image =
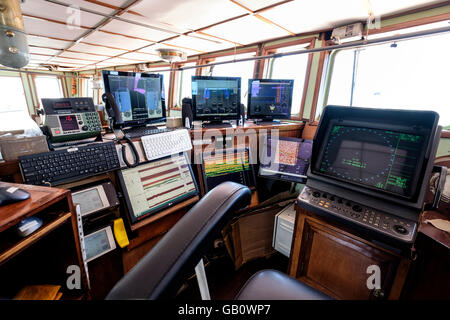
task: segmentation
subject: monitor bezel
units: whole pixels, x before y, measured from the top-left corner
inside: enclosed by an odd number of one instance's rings
[[[172,156],[168,156],[141,163],[137,166],[133,168],[122,168],[116,172],[119,180],[120,185],[124,195],[127,212],[127,215],[130,225],[133,225],[146,219],[151,217],[168,208],[178,204],[186,200],[194,197],[199,195],[200,191],[188,156],[186,152],[181,152],[175,155],[183,155],[185,158],[196,190],[190,193],[186,193],[175,201],[165,204],[157,209],[153,209],[148,211],[144,214],[138,217],[135,215],[128,191],[124,180],[122,171],[124,170],[135,169],[147,164],[158,161],[166,159],[173,157]]]
[[[160,78],[161,95],[161,99],[162,113],[161,117],[144,119],[123,121],[123,122],[117,125],[117,126],[121,128],[126,127],[143,126],[149,124],[164,122],[166,121],[166,113],[165,94],[164,89],[163,74],[144,73],[120,71],[102,70],[102,78],[103,80],[105,93],[111,93],[109,82],[109,76],[119,76],[136,77],[136,75],[140,75],[141,78]]]
[[[211,121],[234,120],[239,120],[241,116],[241,77],[230,77],[208,76],[191,76],[191,91],[192,93],[192,82],[196,80],[234,80],[238,82],[238,91],[237,116],[230,115],[210,116],[201,115],[201,116],[197,114],[196,105],[196,99],[197,95],[192,94],[192,105],[193,121]]]
[[[247,106],[247,119],[253,119],[270,120],[281,119],[285,120],[287,119],[291,119],[292,103],[294,87],[294,79],[258,79],[249,79],[248,82]],[[283,116],[278,116],[274,117],[270,115],[259,115],[261,114],[256,115],[252,112],[251,103],[251,89],[253,81],[258,81],[272,83],[276,82],[280,82],[289,83],[291,86],[289,109],[289,115]]]
[[[252,185],[248,186],[251,190],[256,190],[257,186],[256,181],[255,166],[252,161],[252,158],[251,153],[249,148],[233,148],[235,149],[228,148],[230,149],[214,150],[209,153],[212,157],[213,156],[217,153],[235,153],[244,151],[248,153],[249,157],[249,165],[252,177],[250,177]],[[205,195],[208,191],[210,191],[207,184],[207,178],[205,172],[204,155],[203,157],[204,153],[203,151],[201,154],[201,165],[200,163],[201,169],[202,181]]]

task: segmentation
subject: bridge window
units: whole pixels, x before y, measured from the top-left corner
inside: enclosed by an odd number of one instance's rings
[[[37,95],[39,99],[39,101],[43,98],[62,98],[63,96],[62,88],[60,79],[55,76],[35,76],[34,79],[35,86],[37,91]]]
[[[241,77],[241,103],[247,106],[248,94],[248,80],[253,78],[255,60],[248,61],[232,63],[216,65],[212,66],[208,75],[216,76],[237,77]],[[216,58],[213,62],[221,62],[247,58],[256,56],[254,52],[250,53],[247,53]]]
[[[294,89],[293,94],[291,114],[298,115],[300,111],[301,102],[305,83],[305,78],[308,62],[308,54],[302,54],[298,55],[286,56],[269,60],[267,71],[268,78],[275,79],[294,79]],[[280,48],[276,50],[276,53],[290,52],[304,49],[310,43]]]
[[[440,114],[440,124],[450,129],[450,109],[448,105],[450,98],[448,74],[450,67],[450,61],[448,57],[450,34],[443,34],[356,49],[344,50],[336,53],[327,103],[329,105],[343,105],[359,107],[386,108],[417,110],[432,110]]]
[[[20,77],[4,76],[0,76],[0,95],[1,99],[0,106],[0,113],[13,112],[28,112],[22,81]]]

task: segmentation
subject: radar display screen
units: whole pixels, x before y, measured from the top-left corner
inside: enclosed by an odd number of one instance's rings
[[[414,190],[416,171],[420,169],[423,146],[425,141],[424,136],[381,129],[362,127],[335,125],[332,128],[321,158],[319,170],[322,173],[344,181],[365,186],[406,197],[411,197]]]
[[[248,111],[248,118],[265,119],[281,119],[290,118],[293,87],[294,80],[257,79],[249,79]]]

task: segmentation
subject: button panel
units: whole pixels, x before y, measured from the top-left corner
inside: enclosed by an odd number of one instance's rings
[[[358,224],[397,239],[407,242],[412,242],[417,228],[416,222],[392,215],[350,200],[341,198],[315,190],[309,187],[305,187],[298,198],[299,205],[305,204],[305,208],[309,205]]]

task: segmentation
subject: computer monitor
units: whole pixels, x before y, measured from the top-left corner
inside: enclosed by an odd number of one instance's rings
[[[328,106],[324,109],[314,140],[310,169],[308,173],[308,184],[312,187],[326,188],[332,194],[344,189],[362,196],[379,198],[386,201],[379,201],[373,205],[384,204],[388,201],[399,204],[400,208],[409,207],[417,209],[422,208],[428,184],[427,180],[431,172],[439,138],[438,113],[428,111],[390,110],[354,107]]]
[[[192,82],[191,86],[192,90],[192,98],[193,120],[209,121],[214,122],[221,122],[224,120],[238,120],[240,116],[240,110],[241,82],[241,78],[237,77],[220,77],[198,76],[192,76]]]
[[[212,152],[209,154],[205,152],[202,156],[202,169],[205,192],[207,192],[223,182],[228,181],[236,182],[247,186],[251,188],[255,188],[256,184],[254,170],[248,148],[243,149],[224,149],[223,152]]]
[[[262,157],[259,169],[259,175],[263,177],[292,182],[300,183],[304,183],[307,177],[306,173],[309,166],[312,149],[312,140],[305,140],[297,138],[280,137],[277,139],[268,138],[263,145]]]
[[[247,116],[248,119],[258,119],[267,121],[271,121],[275,119],[289,119],[291,116],[291,110],[293,90],[294,80],[270,79],[249,79],[248,84],[248,93]]]
[[[193,196],[198,195],[198,188],[188,159],[185,153],[175,155],[151,161],[133,168],[125,169],[118,171],[119,180],[124,192],[127,207],[131,224],[135,223]]]
[[[153,74],[117,71],[102,71],[105,92],[113,94],[121,117],[121,122],[124,127],[129,126],[137,126],[165,121],[166,117],[166,112],[163,79],[163,75],[159,74]]]

